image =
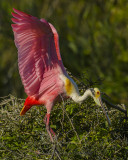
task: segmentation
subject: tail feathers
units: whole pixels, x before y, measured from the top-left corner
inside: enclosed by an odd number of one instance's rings
[[[21,116],[25,114],[31,107],[32,106],[28,106],[24,105],[20,113]]]

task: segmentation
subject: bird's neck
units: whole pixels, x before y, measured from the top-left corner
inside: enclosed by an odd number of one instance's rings
[[[90,90],[91,89],[87,89],[83,95],[82,96],[78,95],[76,97],[72,97],[73,100],[78,103],[81,103],[85,100],[90,96],[92,96],[92,94]]]

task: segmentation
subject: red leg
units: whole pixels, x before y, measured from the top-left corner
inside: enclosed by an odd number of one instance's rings
[[[53,140],[52,133],[55,138],[55,132],[50,128],[49,124],[50,114],[46,114],[44,118],[44,123],[46,124],[46,128],[52,142],[53,142]]]

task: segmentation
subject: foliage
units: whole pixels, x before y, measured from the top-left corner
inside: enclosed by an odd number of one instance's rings
[[[70,100],[64,103],[59,103],[55,106],[51,115],[51,127],[56,131],[57,139],[54,143],[51,143],[43,122],[43,118],[45,115],[46,109],[43,107],[34,107],[24,116],[20,116],[19,113],[23,105],[24,100],[18,99],[12,96],[7,97],[2,99],[1,106],[0,127],[1,125],[0,136],[0,159],[11,159],[15,160],[20,159],[31,160],[44,159],[59,159],[68,160],[97,159],[110,159],[116,160],[120,159],[125,160],[128,156],[128,120],[124,118],[124,114],[113,109],[107,111],[111,120],[112,124],[110,129],[103,114],[102,109],[94,105],[90,98],[87,102],[80,105],[74,103]]]
[[[128,44],[127,42],[128,32],[127,28],[128,24],[128,1],[124,0],[112,0],[108,1],[98,0],[89,0],[91,1],[83,0],[76,1],[60,0],[55,0],[51,1],[47,0],[24,0],[20,1],[14,0],[1,0],[0,3],[0,69],[0,96],[5,96],[11,94],[21,97],[25,96],[18,72],[17,59],[17,51],[13,39],[13,35],[11,25],[11,17],[12,8],[18,9],[37,17],[46,19],[53,24],[58,31],[60,38],[60,49],[63,60],[66,68],[72,72],[75,76],[80,77],[84,73],[94,81],[100,77],[105,80],[104,81],[101,89],[112,97],[115,102],[122,103],[127,103],[128,101],[127,97],[128,83]]]

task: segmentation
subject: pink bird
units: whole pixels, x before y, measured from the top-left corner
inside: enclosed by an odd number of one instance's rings
[[[44,19],[39,19],[35,17],[15,9],[13,9],[15,13],[12,13],[13,16],[12,21],[16,24],[12,24],[13,32],[14,32],[15,44],[18,50],[18,61],[19,71],[21,78],[25,91],[28,96],[25,101],[24,106],[21,111],[19,115],[24,115],[32,106],[37,105],[43,105],[46,107],[47,113],[44,119],[46,126],[47,131],[52,141],[55,135],[54,131],[50,128],[49,124],[50,114],[54,104],[59,100],[71,98],[76,102],[80,103],[86,99],[89,96],[93,97],[94,101],[103,108],[103,112],[104,112],[109,123],[110,124],[109,118],[104,109],[100,94],[100,89],[96,88],[87,89],[82,96],[79,93],[78,88],[75,82],[68,75],[63,65],[60,53],[59,46],[59,37],[57,32],[53,25],[49,23]]]

